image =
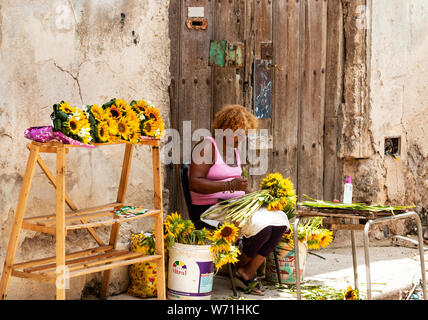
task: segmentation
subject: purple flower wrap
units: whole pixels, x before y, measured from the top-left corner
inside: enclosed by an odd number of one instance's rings
[[[52,140],[56,140],[64,144],[69,144],[74,145],[91,148],[95,148],[95,146],[82,143],[67,136],[61,132],[57,131],[53,131],[52,126],[42,126],[40,127],[31,127],[25,130],[24,134],[26,138],[35,141],[44,143]]]

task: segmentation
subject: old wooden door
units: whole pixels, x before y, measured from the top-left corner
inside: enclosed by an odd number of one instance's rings
[[[237,103],[246,106],[260,118],[260,128],[268,128],[273,142],[269,154],[269,171],[278,171],[292,180],[301,199],[304,194],[320,199],[331,200],[339,196],[342,177],[337,164],[339,160],[336,155],[338,130],[337,111],[342,99],[342,49],[343,33],[341,0],[170,0],[171,73],[171,113],[173,125],[181,132],[183,121],[191,121],[192,129],[203,128],[210,129],[214,114],[225,104]],[[211,40],[225,40],[231,44],[242,43],[244,50],[244,61],[241,67],[209,65]],[[253,189],[257,187],[262,176],[254,176],[250,178]]]

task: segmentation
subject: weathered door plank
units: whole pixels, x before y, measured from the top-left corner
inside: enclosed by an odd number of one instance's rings
[[[328,0],[327,24],[327,44],[326,89],[324,152],[324,179],[323,183],[324,193],[323,199],[331,201],[334,199],[340,199],[342,184],[341,159],[337,157],[338,145],[338,119],[337,115],[338,109],[343,99],[343,64],[344,60],[343,56],[344,52],[343,17],[342,0]]]
[[[243,43],[244,41],[245,10],[246,8],[245,4],[240,1],[215,1],[213,14],[214,34],[214,40],[226,40],[230,43],[238,42]],[[213,82],[213,115],[222,108],[225,104],[243,104],[243,84],[244,68],[240,69],[229,67],[223,67],[212,66]]]
[[[186,1],[182,1],[181,33],[181,66],[180,93],[179,97],[180,113],[179,122],[181,127],[184,120],[191,120],[192,127],[192,131],[201,128],[210,129],[211,125],[212,101],[212,94],[210,82],[211,78],[211,67],[208,66],[208,46],[213,34],[213,25],[209,23],[206,30],[189,30],[185,24],[187,17],[188,7],[204,7],[205,18],[206,17],[210,23],[212,21],[212,2],[205,0],[190,0]]]
[[[325,78],[325,25],[324,21],[326,17],[325,13],[326,3],[323,1],[316,1],[308,0],[305,5],[305,42],[304,64],[302,82],[302,99],[300,108],[299,143],[300,152],[298,174],[298,193],[301,200],[305,194],[315,198],[322,198],[323,194],[323,138],[324,116],[324,102],[325,92],[324,88]]]
[[[274,9],[274,24],[273,28],[274,40],[274,61],[283,71],[275,70],[274,85],[273,141],[274,146],[273,165],[273,170],[280,172],[285,176],[290,178],[292,182],[296,185],[297,181],[297,152],[299,117],[299,102],[300,88],[299,84],[300,70],[300,35],[301,13],[302,1],[294,2],[276,1]]]
[[[271,0],[258,0],[254,2],[254,48],[253,63],[255,59],[261,59],[261,43],[272,42],[272,9],[273,5]],[[259,119],[259,129],[268,129],[268,134],[272,135],[272,118],[266,118],[264,119]],[[266,175],[254,175],[249,180],[249,185],[251,189],[257,189],[262,179]],[[272,150],[268,150],[268,159],[262,160],[268,162],[268,166],[266,174],[272,171]]]

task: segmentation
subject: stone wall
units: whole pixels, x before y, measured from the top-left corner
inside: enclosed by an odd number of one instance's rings
[[[428,89],[428,62],[426,58],[428,39],[426,31],[428,27],[428,3],[421,0],[369,0],[353,1],[343,0],[345,16],[346,47],[345,92],[343,129],[341,157],[345,159],[344,174],[351,174],[354,182],[354,200],[383,204],[416,205],[416,210],[424,218],[428,205],[427,189],[428,185]],[[378,239],[393,234],[405,234],[412,229],[414,225],[403,222],[374,227],[373,235]],[[400,138],[400,145],[398,159],[385,154],[385,138]],[[368,130],[360,130],[362,123]],[[357,69],[352,63],[357,60]]]
[[[30,126],[49,125],[53,104],[64,100],[75,106],[104,103],[114,97],[128,100],[146,98],[159,107],[168,127],[169,117],[168,87],[170,80],[169,67],[170,55],[168,31],[168,0],[145,1],[131,0],[42,0],[38,1],[2,0],[0,6],[0,106],[0,264],[3,264],[28,153],[23,132]],[[67,157],[67,192],[79,208],[115,201],[123,156],[124,146],[110,146],[89,150],[72,150]],[[136,147],[129,183],[127,201],[152,207],[152,169],[150,147]],[[40,169],[37,167],[27,209],[27,217],[55,213],[55,192]],[[16,262],[55,255],[55,237],[25,230],[20,238]],[[8,299],[55,299],[55,286],[12,277],[9,289]],[[97,245],[84,229],[77,232],[70,232],[67,237],[67,250],[78,250]],[[79,299],[85,284],[96,286],[101,274],[72,279],[70,288],[67,292],[67,299]],[[119,248],[127,245],[131,231],[150,231],[152,220],[122,224]],[[127,268],[122,268],[113,272],[111,294],[125,290],[127,286]],[[55,171],[55,160],[53,155],[42,155],[51,170]],[[110,228],[98,228],[104,242],[108,242]],[[167,200],[167,189],[163,197]]]

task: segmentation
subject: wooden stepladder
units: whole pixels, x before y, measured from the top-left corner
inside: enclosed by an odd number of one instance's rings
[[[3,269],[0,285],[0,299],[6,299],[9,283],[12,276],[54,283],[56,287],[56,298],[63,301],[66,297],[66,290],[69,279],[86,274],[104,271],[101,290],[101,298],[107,299],[112,268],[150,261],[157,263],[157,287],[158,299],[166,299],[163,231],[162,186],[159,143],[159,139],[144,139],[140,144],[152,146],[153,177],[154,191],[154,208],[144,214],[131,217],[120,217],[114,214],[115,210],[125,205],[125,198],[134,145],[125,143],[125,151],[117,198],[116,202],[84,209],[78,209],[65,192],[65,160],[70,148],[80,147],[57,142],[39,143],[34,141],[28,144],[30,152],[23,180]],[[120,223],[152,216],[154,219],[156,246],[154,255],[146,256],[139,253],[126,250],[117,250],[116,246],[119,234]],[[56,214],[24,218],[36,164],[37,163],[56,189]],[[56,255],[52,257],[19,263],[14,263],[21,229],[31,230],[56,235]],[[97,243],[98,247],[66,254],[66,231],[86,228]],[[56,178],[52,173],[41,158],[39,153],[56,153]],[[93,227],[112,225],[109,241],[106,245],[97,234]],[[97,147],[110,145],[108,144],[97,144]],[[66,203],[71,210],[65,211]]]

